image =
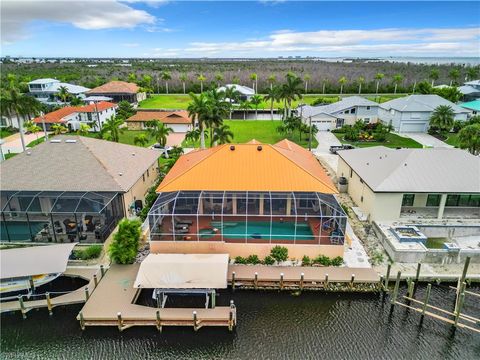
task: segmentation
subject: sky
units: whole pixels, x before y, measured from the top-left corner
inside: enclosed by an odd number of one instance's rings
[[[321,57],[384,57],[388,56],[443,57],[480,57],[480,2],[414,1],[335,2],[317,1],[190,1],[83,0],[68,0],[47,1],[43,0],[1,0],[1,55],[32,57],[151,57],[157,58],[244,57],[310,56]]]

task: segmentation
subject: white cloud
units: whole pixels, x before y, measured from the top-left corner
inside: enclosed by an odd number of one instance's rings
[[[10,43],[30,37],[27,26],[34,21],[45,21],[63,23],[69,23],[78,28],[86,30],[94,30],[116,28],[133,28],[140,24],[155,24],[156,18],[145,11],[134,9],[126,4],[113,0],[69,1],[13,0],[2,0],[0,4],[1,8],[1,35],[3,43]]]

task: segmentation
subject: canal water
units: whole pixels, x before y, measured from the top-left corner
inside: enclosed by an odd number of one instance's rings
[[[18,314],[3,314],[1,320],[1,359],[231,359],[456,359],[480,359],[480,334],[464,329],[453,330],[451,326],[443,322],[427,317],[421,322],[417,313],[397,305],[391,314],[388,298],[376,294],[351,294],[308,292],[295,296],[288,292],[237,291],[233,293],[228,290],[220,294],[216,305],[227,305],[230,299],[234,299],[238,312],[238,326],[232,334],[224,328],[203,328],[195,333],[192,328],[165,328],[162,334],[154,328],[130,328],[121,333],[115,328],[88,328],[82,332],[75,318],[81,306],[54,309],[54,315],[49,317],[46,309],[30,312],[26,321]],[[453,306],[454,291],[442,285],[432,288],[431,304],[451,310]],[[467,295],[464,311],[468,315],[480,317],[480,300]],[[416,294],[416,298],[422,299],[426,288],[420,287]],[[473,291],[480,292],[477,286]]]

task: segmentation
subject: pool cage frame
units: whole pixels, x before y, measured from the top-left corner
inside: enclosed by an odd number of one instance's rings
[[[271,243],[329,245],[344,245],[347,216],[333,195],[314,192],[231,191],[176,191],[160,193],[148,215],[151,241],[217,241],[241,243]],[[268,232],[252,234],[248,227],[253,228],[259,221],[263,223],[269,222],[271,228]],[[224,229],[236,221],[246,228],[244,232],[225,234]],[[280,227],[289,226],[293,227],[293,232],[286,236],[278,232]],[[310,235],[305,228],[310,228]],[[205,235],[205,231],[212,231]]]

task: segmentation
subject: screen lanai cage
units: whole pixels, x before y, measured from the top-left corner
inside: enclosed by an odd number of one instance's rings
[[[149,213],[150,235],[152,241],[221,241],[235,243],[261,243],[331,245],[343,245],[347,218],[345,213],[333,195],[314,192],[241,192],[219,191],[177,191],[161,193]]]
[[[113,192],[35,191],[2,191],[1,196],[1,241],[67,242],[72,242],[76,241],[88,243],[103,242],[111,233],[120,219],[124,217],[123,199],[121,194]]]

